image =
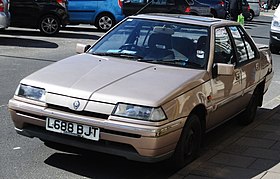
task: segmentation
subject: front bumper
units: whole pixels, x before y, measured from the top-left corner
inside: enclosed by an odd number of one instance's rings
[[[31,104],[14,99],[9,100],[9,110],[17,132],[22,135],[30,137],[36,137],[45,141],[50,141],[84,149],[106,153],[125,157],[126,158],[132,160],[148,162],[155,162],[167,159],[173,154],[181,133],[184,120],[178,120],[159,127],[140,125],[132,124],[120,121],[115,121],[107,119],[99,119],[94,117],[84,116],[77,114],[50,109],[46,107]],[[100,141],[95,141],[48,131],[45,129],[46,117],[50,117],[86,125],[89,125],[100,128]],[[159,135],[159,132],[165,130],[164,134]]]
[[[272,45],[276,47],[280,47],[280,32],[274,32],[270,31],[270,39],[269,44]]]

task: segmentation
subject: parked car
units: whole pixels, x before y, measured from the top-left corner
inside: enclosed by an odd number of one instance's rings
[[[248,18],[246,19],[250,21],[255,17],[256,17],[260,15],[260,1],[258,0],[248,0],[248,3],[250,7],[250,14]]]
[[[192,15],[203,16],[210,17],[214,17],[214,14],[212,10],[211,12],[211,8],[209,4],[203,3],[197,0],[188,0],[190,7],[190,13],[188,14]]]
[[[189,14],[190,12],[190,7],[189,3],[185,0],[177,0],[179,1],[171,0],[162,1],[152,0],[153,1],[147,0],[121,0],[123,4],[122,9],[123,12],[125,16],[128,16],[133,15],[139,11],[141,9],[141,13],[155,13],[153,12],[160,13],[172,13]],[[150,2],[151,4],[147,6],[143,9],[142,8],[148,3]]]
[[[91,24],[96,26],[99,30],[106,31],[113,27],[117,22],[121,21],[124,17],[124,16],[121,9],[122,5],[122,4],[121,0],[101,0],[103,1],[97,0],[68,0],[68,6],[67,6],[71,24]]]
[[[36,1],[32,0],[11,0],[10,3],[11,22],[11,26],[20,27],[24,27],[40,29],[41,33],[48,35],[53,35],[58,33],[62,26],[65,26],[68,22],[68,16],[66,8],[65,0],[40,0]]]
[[[239,123],[248,124],[252,122],[256,114],[257,107],[262,105],[263,96],[272,80],[273,72],[271,54],[267,46],[257,46],[239,23],[225,20],[187,15],[167,14],[142,14],[129,17],[120,23],[102,37],[91,47],[79,44],[76,49],[81,54],[64,59],[40,70],[21,80],[13,98],[9,101],[8,105],[17,133],[30,137],[36,137],[48,143],[58,143],[68,145],[67,150],[75,147],[122,156],[132,160],[155,162],[166,159],[171,157],[175,167],[181,167],[190,162],[196,157],[199,150],[203,134],[239,114]]]
[[[8,27],[10,23],[10,15],[8,7],[8,1],[6,0],[0,0],[0,30],[4,29]]]
[[[279,53],[280,49],[280,7],[279,5],[275,11],[271,24],[270,37],[269,46],[272,53]]]
[[[213,16],[211,13],[209,5],[198,2],[200,1],[194,0],[167,0],[163,1],[155,0],[149,1],[151,0],[122,0],[123,4],[123,5],[122,9],[125,16],[127,16],[132,15],[136,13],[148,3],[151,2],[151,4],[147,6],[142,10],[141,9],[141,13],[168,13],[183,14],[187,14],[205,16]]]
[[[230,12],[231,20],[237,21],[238,14],[242,12],[243,17],[244,15],[244,20],[249,20],[251,19],[252,21],[252,17],[250,15],[250,6],[247,1],[248,0],[242,0],[241,3],[236,3],[241,1],[233,0],[229,0],[228,12]],[[241,6],[241,10],[240,8]]]
[[[210,8],[211,14],[216,18],[226,19],[227,12],[226,3],[229,1],[219,0],[197,0],[200,2],[204,4],[208,4],[209,5],[211,9]]]

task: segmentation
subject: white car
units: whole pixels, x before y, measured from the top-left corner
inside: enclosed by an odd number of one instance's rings
[[[270,36],[270,40],[269,44],[271,52],[274,53],[278,53],[280,50],[280,10],[279,5],[275,12],[273,18],[271,25]]]
[[[0,0],[0,29],[3,29],[7,28],[10,24],[10,14],[8,9],[9,9],[8,5],[8,1],[6,0]]]

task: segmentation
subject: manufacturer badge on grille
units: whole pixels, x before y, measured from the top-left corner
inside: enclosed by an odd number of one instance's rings
[[[80,104],[80,102],[79,101],[75,101],[73,104],[74,109],[77,110],[79,108]]]

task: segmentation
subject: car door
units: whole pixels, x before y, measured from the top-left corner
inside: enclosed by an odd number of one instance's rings
[[[67,8],[69,16],[70,23],[77,23],[81,22],[85,23],[86,22],[90,23],[93,22],[93,18],[97,12],[98,8],[98,0],[68,0],[68,4]]]
[[[244,109],[248,103],[257,84],[260,79],[261,70],[260,67],[260,61],[259,54],[257,48],[249,37],[243,29],[239,26],[232,26],[228,28],[231,32],[235,45],[237,53],[237,65],[241,70],[242,81],[241,79],[243,93],[242,96],[242,100],[240,104]]]
[[[39,10],[40,10],[38,5],[36,2],[36,0],[11,0],[10,3],[11,24],[13,26],[33,26],[37,24],[37,20],[36,19],[38,18]]]
[[[239,112],[240,108],[239,109],[239,104],[241,99],[242,91],[241,74],[241,70],[236,64],[236,56],[234,47],[232,39],[228,30],[226,27],[217,27],[214,31],[215,35],[214,42],[214,48],[213,67],[220,65],[231,65],[234,69],[232,74],[222,75],[216,75],[215,76],[213,72],[213,77],[211,81],[212,91],[211,99],[213,107],[213,114],[211,118],[207,123],[208,127],[213,127],[226,119],[229,119],[233,115]]]

